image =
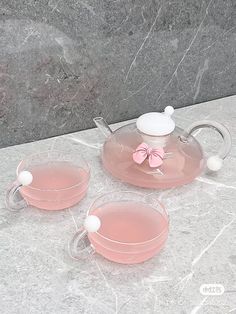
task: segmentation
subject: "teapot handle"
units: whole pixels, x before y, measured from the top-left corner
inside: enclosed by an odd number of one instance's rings
[[[232,143],[231,136],[229,131],[225,126],[218,122],[209,120],[203,120],[201,121],[192,123],[184,132],[180,137],[181,142],[188,142],[188,137],[192,135],[196,130],[203,128],[209,128],[213,129],[218,132],[221,136],[223,140],[223,144],[217,155],[209,157],[207,160],[207,166],[210,170],[215,171],[217,171],[222,167],[223,161],[226,158],[230,151]]]

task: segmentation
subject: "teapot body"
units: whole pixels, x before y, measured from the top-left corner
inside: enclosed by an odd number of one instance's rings
[[[174,108],[168,105],[163,113],[153,112],[146,113],[137,118],[135,123],[128,124],[118,129],[114,133],[102,117],[97,117],[93,119],[97,126],[106,137],[102,152],[102,158],[105,169],[115,177],[123,181],[140,187],[154,189],[165,189],[183,185],[189,183],[202,173],[206,164],[210,171],[217,171],[221,169],[224,160],[230,152],[231,144],[231,137],[229,131],[225,126],[218,122],[210,120],[204,120],[192,123],[188,128],[184,130],[176,126],[174,121],[171,117],[174,112]],[[193,135],[198,130],[203,128],[209,128],[215,130],[221,136],[223,143],[220,148],[216,148],[217,154],[205,159],[201,146]]]
[[[194,137],[190,135],[187,141],[182,141],[181,136],[184,132],[181,128],[175,127],[174,131],[167,136],[157,137],[153,137],[145,136],[138,131],[135,123],[131,123],[118,129],[106,138],[103,148],[102,157],[104,168],[115,177],[123,181],[136,186],[153,189],[165,189],[174,187],[189,183],[195,179],[203,170],[205,166],[205,158],[201,146]],[[153,150],[161,148],[164,152],[162,164],[158,166],[150,166],[150,155]],[[143,142],[148,147],[149,151],[143,161],[139,163],[134,161],[134,154],[137,149]]]

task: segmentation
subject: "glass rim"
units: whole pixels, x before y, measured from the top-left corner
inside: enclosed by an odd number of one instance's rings
[[[29,185],[28,184],[27,189],[30,189],[38,191],[52,192],[63,191],[71,189],[79,186],[83,184],[84,182],[89,181],[91,174],[90,166],[89,165],[81,155],[77,156],[84,162],[85,166],[86,167],[82,167],[81,165],[81,168],[87,172],[88,176],[87,178],[75,184],[64,188],[58,189],[48,189],[33,187]],[[45,151],[31,154],[21,160],[18,165],[16,169],[16,174],[17,178],[20,172],[19,169],[22,164],[26,161],[35,156],[38,156],[51,153],[59,153],[63,155],[66,155],[71,156],[71,154],[67,152],[64,152],[60,150],[58,150],[52,149],[54,150]],[[24,171],[24,170],[25,169],[21,170]]]
[[[94,233],[98,235],[100,237],[110,242],[123,245],[130,246],[134,246],[146,244],[151,242],[154,241],[162,236],[165,232],[169,230],[169,215],[165,207],[159,199],[157,199],[158,206],[163,210],[166,217],[163,215],[162,215],[167,221],[167,225],[160,234],[159,234],[151,239],[145,241],[139,242],[131,242],[133,243],[127,242],[123,242],[111,239],[99,233],[99,230],[95,232]],[[135,194],[144,197],[149,195],[151,194],[146,195],[139,192],[133,191],[126,191],[128,190],[123,191],[119,191],[115,190],[115,191],[108,192],[101,195],[94,200],[90,206],[86,216],[92,214],[91,210],[96,201],[105,196],[111,195],[112,194],[116,194],[121,193],[119,194],[128,193]],[[151,207],[156,211],[158,211],[158,209],[157,209],[152,206]],[[144,204],[146,203],[147,204],[148,202],[144,200],[143,202]]]

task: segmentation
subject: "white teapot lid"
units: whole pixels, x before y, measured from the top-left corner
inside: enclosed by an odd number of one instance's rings
[[[175,123],[171,118],[171,116],[174,112],[174,108],[171,106],[167,106],[164,111],[163,113],[155,112],[150,112],[142,115],[137,119],[136,123],[137,129],[141,132],[151,136],[162,136],[170,134],[175,128]]]

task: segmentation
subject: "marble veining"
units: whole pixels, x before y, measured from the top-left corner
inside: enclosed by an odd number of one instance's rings
[[[233,145],[232,150],[223,168],[217,175],[204,174],[189,185],[164,191],[144,190],[132,187],[112,178],[103,170],[99,155],[103,140],[97,129],[93,129],[26,144],[0,149],[1,181],[0,206],[0,305],[2,314],[37,313],[61,314],[65,313],[108,314],[132,314],[136,312],[143,314],[155,313],[168,314],[211,314],[236,313],[236,199],[235,195],[236,183],[235,169],[236,165],[236,129],[235,125],[236,117],[236,96],[234,96],[176,110],[174,117],[179,126],[184,127],[193,121],[207,118],[221,121],[231,130]],[[146,194],[156,194],[165,205],[170,215],[170,234],[165,248],[159,255],[144,263],[136,265],[122,265],[109,262],[97,254],[80,261],[69,258],[67,251],[67,243],[82,223],[89,205],[98,196],[110,190],[139,190]],[[39,151],[57,149],[69,151],[73,154],[82,154],[90,162],[92,175],[88,195],[78,206],[59,212],[49,212],[28,208],[17,214],[8,211],[4,205],[5,190],[9,183],[14,180],[16,166],[20,160],[29,154]],[[196,135],[208,154],[215,152],[220,143],[216,133],[203,130]],[[217,283],[224,286],[225,292],[220,296],[204,296],[199,291],[201,284]],[[113,129],[127,122],[112,125]]]
[[[1,136],[0,147],[41,139],[93,127],[91,112],[95,115],[103,115],[110,123],[134,118],[148,110],[162,110],[167,104],[178,108],[213,99],[235,94],[236,56],[235,51],[236,9],[234,0],[168,0],[99,0],[71,0],[63,1],[59,0],[25,1],[9,0],[0,2],[0,128]]]

